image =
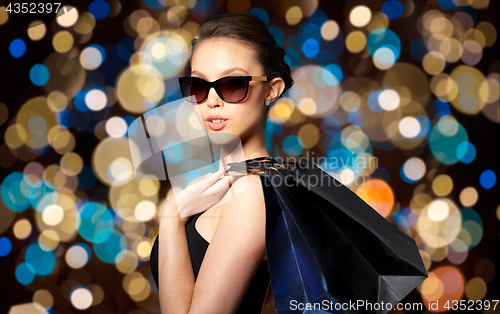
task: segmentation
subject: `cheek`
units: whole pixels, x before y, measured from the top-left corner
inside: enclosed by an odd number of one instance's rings
[[[261,122],[261,118],[264,113],[261,108],[258,107],[258,104],[254,103],[247,103],[240,105],[243,106],[239,108],[237,115],[238,117],[238,121],[236,125],[237,128],[242,127],[247,128],[251,126],[255,126]]]
[[[263,87],[262,84],[257,84],[253,86],[251,85],[248,90],[247,96],[245,100],[245,103],[251,103],[253,107],[254,106],[258,106],[261,102],[263,105],[265,96],[264,92],[265,92]]]

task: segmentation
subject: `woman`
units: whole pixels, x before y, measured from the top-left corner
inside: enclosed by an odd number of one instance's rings
[[[248,175],[242,179],[226,176],[218,180],[228,168],[224,168],[221,161],[220,170],[192,182],[180,193],[166,202],[163,207],[159,235],[157,239],[158,261],[152,253],[151,261],[153,270],[158,265],[158,273],[161,313],[260,313],[267,295],[266,309],[274,310],[266,259],[265,235],[266,209],[259,176]],[[269,105],[293,85],[289,66],[283,60],[285,53],[277,44],[264,23],[254,15],[247,13],[230,13],[211,17],[200,24],[198,36],[192,42],[191,77],[180,78],[181,90],[188,101],[198,104],[198,113],[209,136],[219,132],[235,134],[241,141],[243,155],[237,159],[257,160],[261,157],[269,157],[265,144],[264,131]],[[227,193],[230,189],[238,191],[237,196],[228,201],[227,196],[235,194]],[[221,79],[229,76],[241,76],[245,78]],[[215,82],[219,84],[207,88],[207,82]],[[180,211],[191,215],[181,218]],[[227,156],[223,145],[221,156]],[[230,155],[226,161],[234,162]]]
[[[390,223],[348,188],[302,156],[290,169],[270,158],[265,148],[264,131],[268,106],[293,84],[288,66],[283,60],[284,54],[259,18],[247,13],[230,13],[209,18],[200,25],[198,38],[192,41],[191,76],[179,78],[182,94],[193,106],[209,137],[221,143],[220,171],[196,179],[162,206],[160,230],[151,254],[151,266],[160,294],[161,313],[287,313],[293,310],[312,309],[332,313],[341,309],[353,313],[386,313],[428,276],[415,241]],[[242,154],[235,160],[244,159],[246,167],[232,161],[231,156],[235,151]],[[231,137],[241,140],[241,150],[237,150],[235,142]],[[248,167],[250,174],[262,169],[264,175],[247,175]],[[223,159],[229,161],[232,169],[224,168]],[[241,170],[245,172],[243,176],[235,175]],[[361,306],[353,310],[352,303]]]

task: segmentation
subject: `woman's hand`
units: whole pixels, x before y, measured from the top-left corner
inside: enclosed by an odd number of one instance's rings
[[[161,219],[166,218],[175,220],[185,225],[191,216],[203,211],[208,208],[216,204],[227,192],[237,178],[233,176],[225,176],[219,180],[220,177],[229,170],[230,166],[226,166],[226,168],[221,167],[216,173],[209,173],[192,181],[180,192],[175,194],[175,196],[166,201],[162,207]],[[232,158],[228,155],[228,161],[233,162]]]

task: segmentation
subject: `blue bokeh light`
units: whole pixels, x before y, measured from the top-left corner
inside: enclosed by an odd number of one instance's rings
[[[431,130],[432,124],[429,118],[425,116],[421,115],[417,115],[419,116],[415,116],[420,125],[420,130],[419,134],[412,140],[417,140],[423,136],[427,136],[430,132]],[[410,140],[408,139],[407,139],[405,140]]]
[[[331,135],[339,132],[341,127],[341,125],[338,119],[333,116],[326,116],[322,119],[321,123],[321,127],[323,131],[327,134]]]
[[[302,51],[302,47],[304,43],[304,39],[301,36],[297,35],[291,35],[286,39],[285,46],[286,49],[292,49],[296,51]]]
[[[384,3],[382,7],[381,12],[386,15],[389,20],[393,20],[397,19],[402,16],[403,10],[403,6],[399,1],[393,0],[389,0]]]
[[[339,65],[335,64],[328,64],[324,69],[323,73],[322,74],[323,78],[326,83],[327,84],[331,86],[336,86],[342,81],[343,77],[343,73],[342,69]]]
[[[29,194],[31,206],[42,213],[46,206],[58,203],[58,193],[52,183],[48,181],[44,180],[40,180],[32,184]]]
[[[380,112],[384,110],[380,105],[379,100],[379,96],[381,92],[382,91],[375,91],[371,93],[370,93],[367,100],[367,104],[370,109],[375,112]]]
[[[24,55],[26,51],[26,44],[22,39],[18,38],[12,41],[9,46],[9,51],[13,57],[18,58]]]
[[[96,20],[100,20],[104,19],[109,15],[110,11],[110,7],[108,3],[104,1],[100,0],[95,0],[89,5],[88,12],[93,15]],[[145,0],[145,3],[149,1]]]
[[[51,273],[55,266],[55,256],[53,251],[49,250],[49,248],[43,244],[35,243],[30,244],[25,253],[25,261],[33,267],[34,273],[38,275],[45,276]]]
[[[30,179],[24,176],[24,174],[20,172],[12,172],[4,179],[1,185],[1,195],[3,203],[9,208],[14,211],[18,212],[22,212],[26,210],[30,205],[30,197],[29,192],[31,188],[30,183]]]
[[[456,9],[458,6],[458,0],[438,0],[438,5],[442,8],[446,10]]]
[[[415,60],[421,63],[424,57],[428,52],[428,49],[427,44],[428,40],[424,38],[415,38],[410,44],[409,50],[411,57]]]
[[[302,51],[306,57],[311,58],[317,55],[319,51],[319,45],[317,41],[315,39],[311,38],[305,41],[302,47]]]
[[[367,47],[370,54],[373,57],[376,51],[381,48],[387,48],[393,52],[395,60],[394,61],[398,60],[401,50],[401,43],[399,38],[397,34],[392,31],[393,30],[383,28],[379,28],[372,31],[369,35],[367,39]]]
[[[492,188],[496,183],[496,176],[494,172],[492,170],[488,169],[482,172],[479,179],[480,183],[483,188],[488,189]]]
[[[117,56],[122,60],[126,62],[129,62],[131,55],[135,52],[134,45],[134,40],[131,38],[123,38],[117,43],[116,48],[115,46]],[[101,54],[103,57],[103,62],[104,60],[105,54],[105,50],[103,49],[102,48]],[[97,46],[99,45],[94,45]]]
[[[90,189],[95,186],[96,181],[96,177],[92,168],[87,166],[84,166],[82,170],[78,175],[78,187],[83,190],[86,190]]]
[[[302,35],[305,40],[312,38],[319,42],[322,40],[321,30],[320,26],[313,24],[309,23],[307,24],[306,24],[302,30]]]
[[[287,136],[283,143],[283,148],[286,153],[291,156],[295,156],[300,154],[302,152],[303,146],[302,140],[298,137],[294,135]]]
[[[184,155],[183,146],[178,144],[177,142],[171,141],[164,145],[166,146],[164,147],[163,153],[166,162],[174,164],[179,162],[180,161],[184,158]]]
[[[289,68],[295,67],[300,65],[301,60],[300,53],[295,50],[295,49],[290,48],[285,50],[286,54],[285,57],[288,58],[288,62],[286,63],[291,67]]]
[[[429,140],[429,146],[434,157],[442,163],[447,165],[451,165],[459,161],[457,154],[457,147],[463,142],[468,140],[468,136],[464,127],[459,123],[453,119],[445,117],[435,124],[430,133]]]
[[[48,81],[50,77],[50,74],[48,69],[45,65],[41,64],[36,64],[30,69],[29,76],[31,81],[34,85],[41,86],[45,85]]]
[[[463,163],[468,164],[472,162],[475,159],[476,155],[476,150],[475,146],[471,143],[467,141],[464,141],[457,146],[457,151],[456,151],[458,159]]]
[[[119,230],[113,229],[109,237],[105,241],[93,244],[94,251],[97,257],[104,262],[110,264],[119,263],[125,257],[125,253],[120,255],[121,258],[117,258],[120,252],[127,250],[127,242],[125,237]]]
[[[78,213],[76,220],[76,225],[81,236],[88,241],[98,243],[106,241],[111,235],[114,229],[114,223],[113,214],[102,204],[94,202],[88,202],[83,205]]]
[[[270,19],[268,14],[267,11],[261,8],[255,7],[257,8],[253,8],[247,12],[253,14],[263,21],[266,25],[268,24]]]
[[[273,36],[278,46],[282,47],[283,46],[284,38],[284,34],[282,30],[278,27],[274,26],[268,26],[268,29],[269,31]]]
[[[9,255],[12,250],[12,244],[9,238],[5,237],[1,237],[3,238],[0,238],[0,256],[2,256],[3,257]]]
[[[439,118],[443,117],[444,116],[450,115],[450,107],[448,103],[438,99],[436,100],[435,101],[436,109],[438,117]]]
[[[33,267],[33,266],[28,263],[20,263],[16,268],[15,272],[15,276],[19,283],[26,285],[30,284],[34,280],[35,276],[35,271]]]

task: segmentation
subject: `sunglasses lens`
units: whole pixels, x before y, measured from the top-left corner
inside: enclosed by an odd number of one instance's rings
[[[190,102],[199,102],[204,99],[207,92],[207,86],[206,82],[200,79],[192,78],[182,80],[180,85],[182,94],[186,98],[190,98]]]
[[[248,83],[245,79],[241,78],[229,78],[221,80],[217,83],[217,86],[222,95],[224,100],[228,102],[238,102],[244,99],[246,95],[248,87]]]

